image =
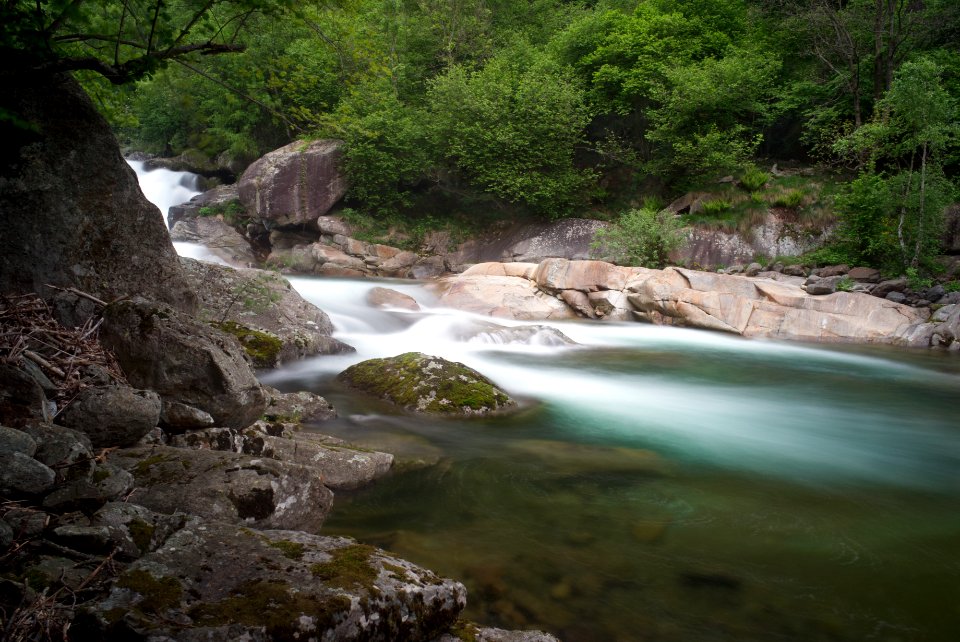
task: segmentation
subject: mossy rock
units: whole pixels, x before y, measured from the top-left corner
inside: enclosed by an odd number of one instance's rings
[[[516,402],[487,378],[463,364],[416,352],[411,352],[388,358],[368,360],[350,367],[338,376],[339,380],[352,387],[377,396],[413,412],[457,416],[483,415],[502,411],[517,406]]]
[[[253,329],[232,321],[214,322],[210,325],[236,337],[239,341],[245,352],[251,359],[255,367],[264,368],[272,368],[278,365],[280,353],[283,347],[283,342],[277,337],[269,333]]]

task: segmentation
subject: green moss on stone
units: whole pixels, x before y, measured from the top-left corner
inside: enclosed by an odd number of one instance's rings
[[[273,548],[277,549],[286,557],[290,559],[297,560],[302,559],[305,548],[303,544],[284,540],[279,541],[269,541],[268,544]]]
[[[93,471],[91,476],[91,480],[95,483],[99,483],[109,478],[111,473],[105,468],[98,468]]]
[[[278,357],[283,347],[282,341],[274,335],[258,330],[254,330],[243,325],[232,321],[210,323],[212,326],[236,337],[246,353],[257,367],[272,367],[276,365]]]
[[[155,526],[141,519],[133,519],[127,525],[127,529],[130,534],[131,538],[142,554],[149,550],[155,530]]]
[[[450,634],[464,642],[477,642],[480,631],[479,627],[474,623],[462,620],[458,620],[450,629]]]
[[[148,571],[138,569],[125,572],[117,581],[116,585],[121,588],[125,588],[140,594],[143,598],[137,605],[137,609],[144,613],[158,614],[179,604],[182,596],[182,587],[177,579],[170,577],[156,578]]]
[[[378,571],[371,563],[370,557],[377,550],[372,546],[360,544],[353,544],[329,552],[332,558],[329,562],[313,564],[310,568],[311,573],[331,586],[347,589],[358,586],[368,588],[372,585],[378,575]]]
[[[515,404],[508,396],[484,376],[463,364],[425,355],[421,353],[412,352],[389,358],[368,360],[350,367],[339,375],[339,379],[353,387],[378,396],[410,410],[427,413],[465,415],[490,413]]]
[[[250,626],[264,626],[269,639],[289,640],[312,637],[301,629],[300,619],[303,615],[314,619],[314,632],[323,632],[335,624],[338,616],[349,611],[351,604],[349,599],[341,595],[323,597],[293,592],[285,582],[257,580],[246,583],[233,590],[230,597],[215,603],[200,603],[190,609],[189,615],[198,626],[222,626],[238,622]]]
[[[138,477],[148,475],[153,466],[164,462],[168,460],[167,455],[159,454],[144,459],[137,463],[134,467],[132,472]]]

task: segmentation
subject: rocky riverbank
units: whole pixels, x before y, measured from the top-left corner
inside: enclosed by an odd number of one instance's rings
[[[354,540],[320,534],[336,493],[372,483],[390,472],[393,455],[356,448],[338,439],[299,429],[302,421],[318,422],[337,415],[325,399],[307,392],[285,394],[259,385],[250,366],[251,346],[214,326],[232,316],[301,350],[283,353],[294,359],[330,348],[329,320],[297,296],[281,278],[264,285],[264,292],[280,294],[285,313],[233,306],[223,293],[258,280],[262,275],[186,263],[188,274],[206,274],[197,293],[201,304],[203,322],[163,304],[137,298],[107,305],[82,329],[59,326],[45,302],[30,296],[4,299],[0,308],[4,339],[0,375],[0,554],[5,569],[0,579],[4,634],[16,639],[68,639],[287,640],[553,640],[546,634],[481,628],[458,620],[467,600],[464,585]]]

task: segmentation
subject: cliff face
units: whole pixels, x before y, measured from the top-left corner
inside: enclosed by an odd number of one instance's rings
[[[67,75],[11,77],[0,95],[0,236],[0,292],[35,292],[47,300],[55,297],[57,292],[45,286],[74,287],[107,300],[135,293],[168,303],[185,312],[193,313],[197,299],[185,280],[159,211],[142,196],[135,175],[122,158],[114,135],[77,82]]]

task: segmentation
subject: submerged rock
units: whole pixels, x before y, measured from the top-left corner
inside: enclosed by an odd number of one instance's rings
[[[467,600],[464,586],[381,551],[346,538],[319,536],[284,530],[253,531],[233,525],[191,519],[160,548],[138,559],[119,576],[109,595],[83,612],[71,631],[81,639],[127,640],[140,639],[192,641],[209,640],[244,640],[263,642],[270,640],[435,640],[455,623]]]
[[[516,402],[487,378],[463,364],[415,352],[410,352],[395,357],[368,360],[350,367],[339,375],[338,379],[350,386],[377,396],[413,412],[434,414],[467,416],[489,414],[515,406]]]

